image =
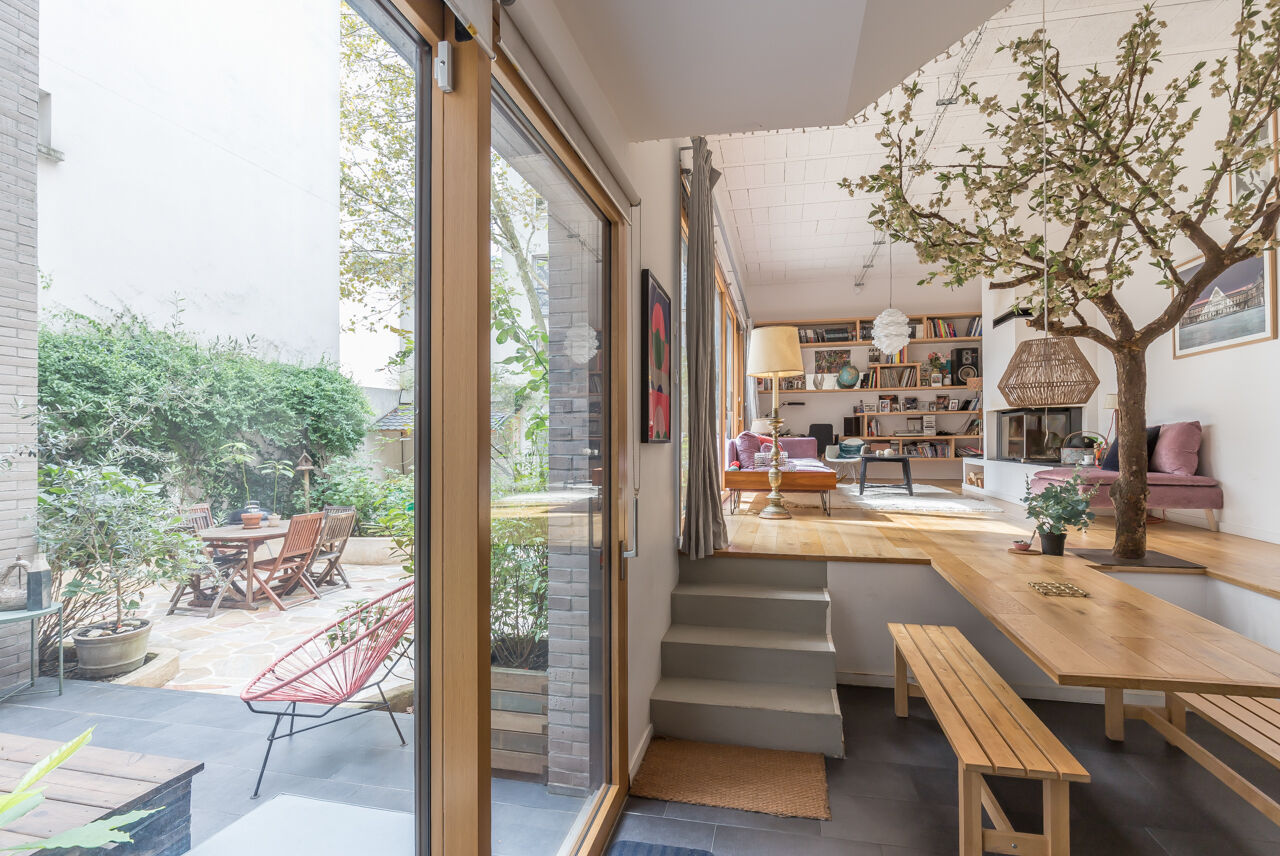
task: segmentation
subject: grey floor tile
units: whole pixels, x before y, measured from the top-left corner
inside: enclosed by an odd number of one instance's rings
[[[696,849],[711,850],[716,827],[711,824],[638,814],[624,814],[615,834],[615,840],[626,840]]]
[[[782,832],[729,826],[716,826],[712,849],[715,856],[881,856],[882,850],[878,845],[839,840],[816,838],[810,835],[800,835]]]
[[[668,805],[667,801],[639,797],[629,796],[623,811],[632,813],[659,816],[663,816]]]
[[[697,821],[716,824],[718,826],[731,826],[765,830],[772,830],[813,836],[820,834],[820,821],[815,819],[791,817],[780,817],[763,813],[674,802],[669,802],[664,816],[668,818]]]
[[[494,777],[491,782],[491,797],[493,801],[562,811],[579,812],[586,803],[585,798],[551,793],[545,784],[498,777]]]
[[[955,843],[958,839],[958,819],[954,808],[929,804],[832,794],[831,799],[832,820],[821,823],[821,835],[826,838],[836,838],[854,841],[910,847],[927,850]]]
[[[906,765],[870,761],[858,758],[827,759],[827,770],[828,786],[831,792],[854,796],[865,796],[916,801],[920,796],[912,777],[913,768]]]
[[[1222,836],[1217,833],[1159,829],[1148,830],[1154,839],[1162,847],[1167,856],[1207,856],[1207,854],[1230,854],[1230,856],[1275,856],[1278,850],[1274,842],[1232,837],[1230,849],[1224,848]]]

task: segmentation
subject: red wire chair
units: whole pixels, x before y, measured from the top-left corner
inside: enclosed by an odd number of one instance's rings
[[[406,742],[381,686],[409,651],[410,646],[397,647],[414,623],[414,585],[411,581],[352,611],[312,635],[259,674],[240,695],[251,712],[275,716],[253,797],[257,798],[274,741],[373,711],[386,710],[404,746]],[[296,729],[296,718],[323,719],[366,687],[376,688],[381,700],[350,714]],[[298,704],[327,705],[320,713],[298,712]],[[288,733],[277,733],[285,716],[290,719]],[[370,684],[370,680],[381,669],[381,676]]]

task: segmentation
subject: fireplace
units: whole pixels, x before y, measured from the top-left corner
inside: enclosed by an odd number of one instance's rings
[[[999,460],[1028,463],[1058,463],[1062,445],[1069,435],[1082,430],[1082,407],[1054,407],[1049,408],[1007,410],[997,412],[998,429],[997,434],[998,440],[995,457]]]

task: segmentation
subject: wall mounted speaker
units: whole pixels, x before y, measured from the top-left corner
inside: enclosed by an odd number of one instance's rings
[[[858,435],[857,422],[857,417],[843,417],[843,437],[852,437]]]
[[[972,365],[962,365],[954,371],[957,384],[962,384],[978,376],[978,372],[976,367]]]

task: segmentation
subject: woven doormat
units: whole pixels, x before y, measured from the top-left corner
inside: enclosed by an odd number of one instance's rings
[[[829,820],[830,815],[824,757],[820,754],[761,749],[654,737],[631,787],[631,794],[639,797],[759,812],[780,816]]]

